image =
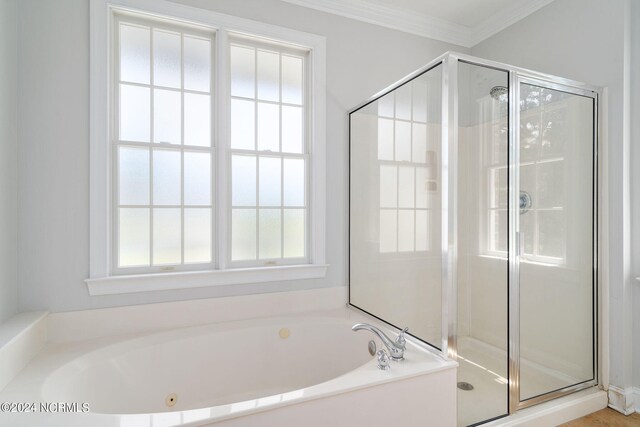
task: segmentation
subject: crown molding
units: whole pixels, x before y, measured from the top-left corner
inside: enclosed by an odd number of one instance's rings
[[[281,0],[288,3],[313,9],[361,21],[412,34],[470,48],[554,1],[555,0],[529,0],[501,10],[474,27],[470,27],[413,11],[404,10],[363,0]]]
[[[519,21],[554,1],[555,0],[531,0],[510,8],[505,8],[494,14],[489,18],[472,28],[471,39],[473,43],[471,47],[485,40]]]
[[[430,16],[418,13],[382,5],[372,3],[365,0],[283,0],[285,2],[373,24],[433,39],[455,44],[460,46],[469,47],[471,34],[468,27]]]

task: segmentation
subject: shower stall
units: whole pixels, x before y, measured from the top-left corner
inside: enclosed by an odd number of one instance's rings
[[[409,333],[443,355],[458,361],[458,424],[464,426],[478,424],[514,413],[520,409],[598,384],[598,165],[597,150],[599,89],[582,83],[456,53],[446,53],[350,111],[349,266],[349,304],[398,328],[409,327]]]

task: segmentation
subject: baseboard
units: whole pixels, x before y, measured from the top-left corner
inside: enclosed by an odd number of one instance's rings
[[[15,316],[0,325],[0,391],[21,371],[42,348],[45,344],[47,332],[47,312],[25,312]]]
[[[613,409],[625,415],[629,415],[639,410],[640,406],[640,389],[635,387],[629,387],[624,389],[613,385],[608,386],[608,406]]]
[[[553,427],[576,419],[605,408],[607,403],[606,393],[598,388],[594,387],[593,388],[574,393],[570,395],[524,409],[519,411],[513,415],[486,424],[483,426],[492,427]]]

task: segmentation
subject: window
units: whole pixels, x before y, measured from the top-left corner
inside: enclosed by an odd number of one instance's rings
[[[234,264],[269,264],[306,262],[306,227],[307,219],[306,196],[306,176],[308,153],[305,132],[305,66],[305,52],[241,40],[234,40],[231,45],[231,167],[232,171],[231,230],[231,259]]]
[[[566,201],[565,197],[565,179],[564,144],[573,137],[566,134],[567,101],[553,91],[531,86],[529,90],[522,93],[520,120],[520,196],[530,200],[530,206],[520,210],[520,225],[524,246],[523,261],[552,264],[565,264],[565,232],[564,213]],[[499,117],[493,123],[487,122],[484,140],[487,177],[486,225],[485,254],[506,257],[507,253],[507,213],[508,170],[505,164],[507,135],[506,110],[498,114],[490,109],[503,108],[504,103],[497,103],[488,98],[482,105],[486,117]]]
[[[114,272],[167,271],[190,267],[212,268],[213,254],[213,203],[212,184],[214,155],[211,128],[212,33],[123,15],[116,15],[114,32],[114,135],[113,146],[114,172],[113,176],[114,196],[113,230]]]
[[[166,2],[139,0],[100,0],[91,4],[91,278],[87,280],[91,294],[101,294],[324,277],[326,266],[324,260],[324,41],[322,37]]]
[[[566,256],[565,243],[566,239],[565,208],[567,199],[564,152],[576,138],[570,134],[567,115],[571,112],[569,103],[572,98],[561,92],[528,85],[522,85],[520,152],[520,183],[521,197],[525,191],[532,200],[531,207],[520,213],[520,229],[523,233],[525,260],[555,264],[564,264]]]

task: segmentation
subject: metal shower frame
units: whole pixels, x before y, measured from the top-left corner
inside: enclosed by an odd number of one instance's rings
[[[456,360],[457,356],[457,207],[457,174],[458,120],[458,66],[460,62],[502,71],[508,73],[508,171],[508,218],[509,222],[508,243],[508,414],[512,414],[521,409],[598,385],[601,381],[599,341],[601,332],[598,321],[599,281],[598,258],[599,169],[598,147],[599,139],[599,101],[603,92],[600,88],[580,82],[455,52],[446,52],[419,69],[381,91],[349,111],[349,115],[438,65],[442,65],[442,147],[440,172],[442,217],[441,221],[442,285],[442,340],[441,355]],[[520,352],[519,261],[518,251],[520,242],[519,235],[519,143],[519,126],[512,125],[520,122],[520,86],[521,82],[592,98],[594,103],[593,116],[593,268],[592,276],[593,356],[593,379],[521,401],[520,390]]]

